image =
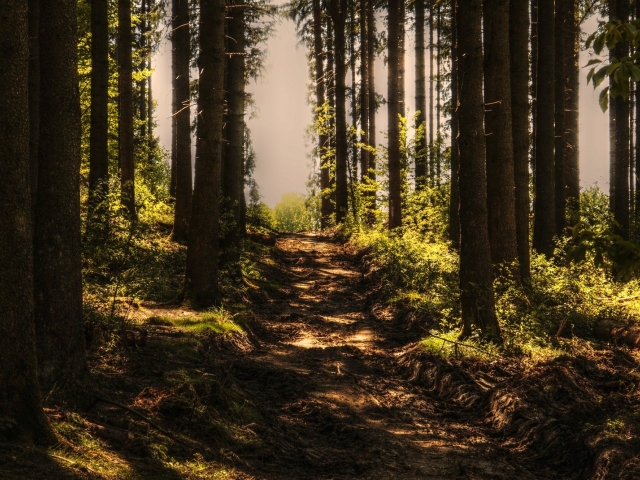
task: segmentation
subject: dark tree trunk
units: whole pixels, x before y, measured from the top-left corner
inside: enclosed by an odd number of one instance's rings
[[[118,83],[119,93],[119,153],[121,180],[121,202],[126,209],[130,218],[136,219],[134,172],[134,136],[133,91],[132,38],[131,9],[131,0],[118,0],[118,51],[119,79]]]
[[[373,0],[367,1],[367,16],[368,30],[367,34],[368,52],[368,99],[369,127],[368,138],[369,144],[375,149],[377,148],[376,135],[376,121],[375,117],[378,108],[375,90],[375,72],[376,42],[376,28],[374,11],[375,7]],[[372,182],[376,181],[377,149],[369,155],[369,177]],[[376,197],[376,193],[371,191],[368,204],[375,210]],[[373,222],[373,216],[369,215],[369,223]]]
[[[565,172],[564,158],[565,150],[565,113],[566,97],[565,88],[567,69],[567,56],[565,52],[565,33],[567,21],[567,15],[565,3],[572,0],[555,0],[555,80],[554,84],[555,92],[555,150],[554,154],[555,184],[555,207],[556,235],[562,236],[566,225]]]
[[[40,0],[28,0],[28,24],[29,46],[29,75],[28,82],[29,118],[30,132],[29,141],[30,175],[31,203],[31,209],[32,223],[35,216],[35,210],[37,189],[38,167],[38,156],[40,101],[39,29],[40,23]]]
[[[327,54],[327,71],[326,76],[328,81],[327,86],[327,94],[330,113],[329,122],[329,149],[333,152],[333,156],[330,160],[331,164],[329,167],[334,173],[329,179],[329,200],[332,214],[336,213],[336,177],[335,172],[336,164],[336,77],[333,25],[330,14],[327,19],[327,32],[326,36]]]
[[[241,227],[242,200],[244,196],[244,136],[245,125],[244,121],[245,99],[245,60],[244,53],[245,21],[245,0],[231,0],[230,5],[230,11],[228,15],[228,68],[227,77],[228,81],[227,98],[228,109],[226,130],[227,134],[223,170],[223,192],[228,220],[233,223],[226,226],[226,232],[224,244],[224,254],[227,259],[237,264],[240,259],[239,241],[244,234]]]
[[[349,4],[350,16],[349,36],[350,54],[351,86],[350,92],[351,124],[356,133],[358,130],[358,120],[356,74],[356,62],[358,55],[355,48],[356,36],[356,22],[355,18],[356,2],[354,1]],[[359,162],[357,142],[358,139],[357,134],[353,137],[350,136],[351,144],[351,164],[349,169],[350,191],[352,206],[354,213],[356,208],[355,191],[355,185],[357,181],[358,164]]]
[[[186,295],[195,307],[207,307],[219,302],[218,270],[220,199],[222,156],[225,52],[224,45],[225,0],[200,0],[200,53],[198,65],[200,71],[199,84],[195,178],[193,205],[188,242],[186,280],[185,278]]]
[[[191,212],[191,208],[193,184],[192,174],[190,104],[190,44],[189,11],[188,0],[173,0],[172,25],[172,56],[174,108],[173,119],[175,131],[175,142],[172,146],[173,150],[172,156],[175,160],[175,202],[174,223],[172,236],[175,241],[186,241],[189,227],[189,219]]]
[[[449,234],[452,245],[457,250],[459,246],[460,236],[459,208],[460,196],[458,173],[459,173],[458,129],[459,120],[458,111],[458,101],[459,95],[458,86],[459,82],[458,75],[457,42],[456,14],[457,8],[457,0],[451,0],[451,9],[452,13],[451,22],[452,27],[451,38],[451,55],[452,59],[451,68],[451,100],[452,104],[451,119],[451,179],[450,194],[449,217]]]
[[[141,0],[141,8],[140,45],[143,56],[140,66],[141,70],[146,69],[147,60],[147,56],[151,56],[147,47],[148,15],[147,0]],[[140,92],[140,98],[139,102],[140,110],[140,137],[143,142],[145,140],[147,127],[147,105],[148,103],[146,97],[146,79],[142,79],[139,84]]]
[[[612,106],[615,110],[615,159],[614,180],[615,186],[614,197],[614,219],[617,223],[615,231],[625,239],[629,239],[629,226],[630,220],[629,207],[629,100],[617,95]],[[630,12],[629,0],[616,0],[616,17],[622,21],[628,21]],[[622,58],[629,55],[629,45],[621,41],[615,48],[615,58]]]
[[[398,49],[398,92],[399,112],[404,118],[406,115],[405,90],[405,11],[405,0],[399,0],[398,5],[398,20],[399,24],[398,29],[399,40]]]
[[[387,98],[388,120],[388,146],[389,210],[388,228],[393,229],[402,225],[401,193],[401,168],[399,126],[400,105],[399,100],[399,86],[400,76],[398,71],[399,67],[400,45],[400,3],[404,0],[390,0],[388,10],[388,91]]]
[[[566,83],[565,139],[564,161],[565,175],[565,195],[569,216],[569,226],[573,226],[579,221],[580,203],[579,145],[579,96],[580,74],[580,37],[581,29],[579,24],[577,0],[564,0],[568,2],[567,15],[567,27],[564,38],[567,59],[566,66],[567,70]]]
[[[416,117],[415,122],[416,132],[420,127],[424,130],[422,135],[418,140],[416,147],[415,170],[415,181],[416,189],[420,189],[425,186],[426,176],[426,157],[427,153],[426,130],[426,88],[425,55],[425,0],[416,0],[415,5],[415,100]]]
[[[360,127],[361,131],[360,142],[365,146],[369,145],[369,81],[368,60],[369,56],[368,33],[369,26],[367,20],[368,1],[373,0],[360,0],[360,67]],[[361,148],[360,152],[361,182],[364,183],[368,177],[369,173],[369,151],[365,148]]]
[[[531,27],[530,31],[531,35],[531,119],[532,117],[531,126],[531,168],[533,179],[533,183],[535,186],[536,170],[535,164],[536,156],[536,140],[537,110],[538,58],[538,0],[531,0]]]
[[[487,198],[485,159],[482,32],[482,0],[458,0],[457,28],[459,76],[465,79],[464,87],[459,91],[459,143],[460,221],[461,232],[460,243],[460,284],[463,328],[461,337],[469,337],[473,326],[479,327],[485,336],[495,341],[500,341],[500,330],[495,312],[495,303],[492,282],[491,260],[488,227]]]
[[[41,3],[40,48],[40,66],[42,79],[46,79],[41,85],[39,160],[34,252],[35,290],[35,319],[39,374],[42,388],[50,388],[58,379],[79,380],[87,370],[83,328],[80,214],[80,133],[80,108],[77,73],[77,55],[76,0],[48,0]]]
[[[108,132],[109,74],[109,61],[108,0],[91,0],[91,59],[92,63],[91,78],[91,101],[89,175],[89,208],[88,229],[103,236],[108,226],[108,210],[106,206],[109,184]]]
[[[631,154],[635,156],[635,174],[634,181],[635,187],[634,208],[636,229],[640,229],[640,175],[639,177],[640,169],[640,82],[637,82],[635,86],[635,107],[636,113],[635,136],[636,140],[635,147],[635,151]],[[636,2],[636,19],[640,18],[640,2]]]
[[[521,280],[527,282],[530,277],[529,213],[530,212],[529,175],[529,80],[528,46],[529,36],[529,6],[520,0],[511,0],[510,13],[510,58],[513,142],[515,189],[515,214],[518,256]]]
[[[440,8],[440,2],[437,3],[436,18],[436,147],[435,156],[436,168],[435,166],[436,185],[440,186],[441,176],[441,149],[442,145],[441,124],[441,22],[442,20]]]
[[[512,121],[509,28],[509,0],[484,0],[484,73],[486,147],[487,171],[487,187],[489,230],[492,262],[497,266],[512,264],[518,257],[515,212],[515,186]]]
[[[346,116],[346,57],[345,20],[347,12],[347,0],[331,0],[331,11],[335,33],[335,90],[336,140],[336,223],[343,223],[348,212],[348,190],[347,173],[348,151]]]
[[[610,210],[613,214],[615,211],[615,189],[616,185],[615,178],[616,156],[617,152],[616,145],[616,115],[615,100],[610,89],[609,96],[609,141],[610,145],[609,152],[609,158],[610,162],[609,167],[609,202]],[[616,6],[617,0],[609,0],[609,20],[612,20],[617,17]],[[610,59],[616,58],[616,53],[615,49],[609,52]],[[612,78],[610,78],[610,84],[612,84]]]
[[[0,51],[0,129],[5,134],[0,144],[0,203],[3,207],[0,211],[0,306],[3,315],[0,324],[0,410],[4,419],[12,419],[15,423],[11,428],[2,430],[3,437],[53,446],[57,440],[43,411],[37,379],[34,325],[31,200],[30,185],[30,111],[29,96],[31,75],[27,78],[27,73],[34,50],[30,48],[30,32],[27,1],[0,0],[0,43],[3,47]]]
[[[430,186],[435,186],[435,161],[434,138],[434,64],[434,15],[435,11],[434,4],[434,0],[430,0],[429,11],[429,131],[428,135],[429,181]]]
[[[313,0],[314,30],[314,51],[315,65],[317,109],[322,108],[325,103],[325,90],[326,86],[323,59],[324,55],[322,33],[322,13],[320,0]],[[329,227],[332,210],[330,198],[326,193],[330,186],[330,162],[326,157],[329,140],[327,134],[321,133],[318,138],[318,155],[320,163],[321,212],[321,229]],[[317,114],[316,119],[322,113],[318,110],[316,110]]]
[[[555,211],[554,131],[555,97],[554,83],[555,79],[555,43],[554,0],[538,0],[538,49],[545,55],[538,55],[537,71],[536,114],[535,163],[535,176],[534,223],[533,246],[537,251],[549,257],[553,256],[554,244],[553,238],[556,232]]]

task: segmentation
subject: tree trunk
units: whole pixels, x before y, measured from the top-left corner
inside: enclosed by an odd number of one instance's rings
[[[322,12],[320,0],[313,0],[314,30],[314,51],[315,65],[316,87],[316,121],[321,113],[318,109],[322,108],[325,103],[325,90],[326,86],[323,59],[324,55],[322,33]],[[330,223],[330,218],[332,211],[330,198],[326,193],[330,186],[330,161],[326,158],[329,140],[326,134],[320,133],[318,137],[318,156],[320,163],[321,212],[321,228],[324,229],[328,227]]]
[[[398,33],[399,37],[398,52],[398,92],[399,112],[404,118],[406,115],[405,90],[405,16],[406,18],[405,9],[405,0],[399,0],[398,5]]]
[[[440,187],[441,177],[441,149],[442,145],[441,124],[441,42],[441,19],[440,2],[438,2],[436,9],[436,118],[436,130],[435,134],[436,138],[435,163],[436,161],[435,171],[436,185]]]
[[[189,11],[188,0],[173,0],[172,23],[172,55],[174,110],[173,114],[175,133],[172,156],[176,161],[175,175],[176,173],[174,223],[172,237],[174,241],[184,242],[187,238],[191,208],[193,184],[192,173],[191,142],[190,97],[190,44]]]
[[[496,266],[510,266],[518,257],[515,212],[515,184],[512,121],[509,28],[509,0],[484,0],[484,71],[485,113],[487,176],[487,187],[489,230],[492,262]],[[516,277],[520,276],[513,270]]]
[[[369,178],[374,183],[376,179],[377,153],[376,130],[376,115],[378,107],[375,89],[375,76],[376,40],[375,6],[373,0],[369,0],[367,5],[368,35],[367,39],[368,47],[368,73],[369,77],[368,86],[369,118],[369,128],[368,137],[369,143],[375,150],[369,157]],[[370,202],[371,207],[375,210],[376,193],[372,191]]]
[[[80,201],[81,128],[77,68],[77,55],[76,0],[49,0],[41,3],[40,54],[41,83],[40,123],[44,128],[40,128],[37,202],[34,250],[35,292],[35,322],[39,372],[42,387],[46,389],[62,378],[73,381],[80,379],[86,371],[86,358],[83,327]]]
[[[458,129],[459,122],[458,109],[458,100],[459,96],[458,87],[459,83],[458,72],[456,17],[457,13],[457,0],[451,0],[451,26],[452,30],[451,35],[451,101],[452,105],[451,116],[451,178],[450,193],[449,216],[449,234],[453,248],[458,249],[460,240],[459,204],[460,200],[459,179],[458,180],[459,168]]]
[[[2,432],[3,437],[53,446],[57,441],[43,411],[37,379],[34,325],[31,200],[30,185],[30,113],[29,97],[31,74],[27,78],[26,71],[33,72],[28,66],[35,50],[31,49],[29,21],[33,10],[28,10],[28,1],[0,0],[0,43],[3,47],[0,51],[0,110],[0,131],[6,133],[0,143],[0,204],[4,206],[0,211],[0,306],[3,315],[0,324],[0,408],[3,418],[13,420],[15,424]]]
[[[245,125],[244,121],[245,99],[245,59],[244,55],[245,19],[245,0],[231,0],[230,5],[230,11],[228,15],[228,68],[227,77],[228,81],[227,96],[228,109],[226,131],[227,135],[223,171],[223,189],[228,219],[232,224],[227,224],[224,245],[226,259],[236,263],[240,260],[239,242],[244,233],[241,228],[242,199],[244,195],[244,135]]]
[[[635,187],[634,207],[636,229],[640,228],[640,147],[640,82],[637,82],[635,86],[635,102],[636,116],[635,133],[636,141],[634,155],[635,153],[635,175],[634,179]],[[636,19],[640,19],[640,2],[636,2]]]
[[[200,0],[200,53],[198,65],[200,71],[199,84],[195,178],[193,197],[193,205],[188,242],[186,276],[185,280],[186,294],[194,306],[199,308],[211,306],[219,301],[218,271],[220,200],[222,156],[224,92],[223,93],[225,56],[224,43],[225,4],[224,0]]]
[[[119,79],[118,83],[119,93],[119,150],[121,181],[121,201],[131,219],[137,219],[135,204],[134,163],[133,87],[132,42],[131,7],[131,0],[118,0],[118,51]]]
[[[610,210],[613,214],[615,211],[615,189],[616,185],[615,178],[616,156],[617,155],[616,142],[616,115],[615,100],[610,89],[609,94],[609,141],[610,145],[609,152],[609,158],[610,162],[609,167],[609,202]],[[616,6],[617,0],[609,0],[609,19],[610,21],[617,17]],[[616,52],[615,49],[609,52],[610,60],[616,57]],[[612,84],[612,77],[609,80],[610,87]]]
[[[555,217],[556,227],[555,232],[558,237],[562,236],[566,225],[565,172],[564,158],[565,150],[565,111],[566,97],[565,88],[567,69],[566,70],[567,58],[565,51],[565,34],[567,19],[565,1],[570,2],[572,0],[555,0],[555,80],[554,84],[555,92],[555,149],[554,153],[555,185]]]
[[[421,128],[423,129],[422,135],[417,139],[415,165],[415,184],[417,191],[425,186],[426,176],[426,157],[427,153],[426,130],[426,95],[425,46],[424,42],[425,38],[425,0],[416,0],[415,6],[415,103],[416,116],[415,123],[416,132]]]
[[[348,195],[347,172],[348,150],[346,115],[346,60],[345,19],[347,12],[347,0],[331,0],[331,11],[335,33],[335,87],[336,105],[335,109],[336,123],[336,223],[343,223],[348,212]]]
[[[566,68],[567,68],[566,85],[565,138],[564,163],[565,171],[565,195],[569,216],[569,226],[574,226],[580,220],[580,185],[579,162],[579,96],[580,74],[580,37],[581,29],[578,18],[578,0],[564,0],[568,2],[567,15],[567,27],[564,38],[567,57]]]
[[[554,87],[555,75],[555,59],[554,0],[538,0],[538,49],[545,55],[538,55],[537,63],[536,122],[535,155],[535,176],[534,223],[533,246],[537,251],[549,257],[553,256],[554,244],[553,238],[556,231],[555,212],[554,129],[555,91]]]
[[[511,0],[510,11],[510,59],[513,143],[515,190],[515,215],[518,256],[521,279],[526,283],[530,278],[529,214],[530,210],[529,177],[529,71],[528,57],[529,26],[529,10],[528,5],[520,0]]]
[[[435,166],[434,133],[434,15],[435,11],[434,4],[434,0],[430,0],[429,11],[429,132],[428,137],[429,171],[429,183],[432,188],[435,184]]]
[[[389,190],[388,194],[389,200],[389,213],[388,228],[393,229],[402,225],[401,213],[401,169],[399,127],[400,104],[399,99],[399,86],[400,76],[398,71],[399,67],[400,45],[400,3],[404,0],[390,0],[388,10],[388,91],[387,98],[388,120],[388,168]]]
[[[333,154],[329,161],[330,163],[329,168],[333,173],[329,178],[329,203],[331,207],[331,215],[336,212],[336,121],[336,79],[335,56],[333,25],[330,14],[327,19],[327,32],[326,36],[327,52],[327,71],[326,76],[328,81],[327,90],[328,102],[330,114],[329,121],[329,149]]]
[[[537,109],[538,59],[538,0],[531,0],[531,62],[531,124],[531,161],[532,180],[535,187],[536,179],[536,168],[535,164],[536,158],[536,141]]]
[[[148,19],[149,17],[147,9],[147,0],[142,0],[141,3],[140,47],[142,57],[140,65],[140,69],[143,70],[146,68],[147,58],[150,54],[147,44]],[[140,93],[140,98],[139,102],[140,108],[140,138],[143,142],[146,136],[147,124],[147,110],[146,89],[146,79],[143,78],[139,83]]]
[[[28,87],[30,137],[29,135],[29,141],[31,208],[32,223],[34,221],[37,189],[38,167],[38,156],[40,101],[39,33],[40,19],[40,0],[28,0],[28,10],[29,62],[28,66],[29,70]]]
[[[350,101],[351,115],[351,121],[354,132],[358,132],[357,92],[356,81],[356,66],[357,55],[355,46],[356,38],[356,21],[355,17],[356,3],[355,1],[349,4],[350,23],[349,28],[350,63],[351,77]],[[357,133],[352,137],[349,135],[351,143],[351,164],[349,168],[351,203],[355,215],[356,204],[355,195],[355,184],[357,181],[358,162],[359,163],[357,142],[358,138]]]
[[[369,56],[368,31],[369,26],[367,19],[368,2],[373,0],[360,0],[360,67],[360,128],[361,132],[360,139],[360,143],[366,146],[370,145],[369,140],[369,88],[368,84],[369,80],[368,62]],[[369,151],[365,148],[360,149],[361,182],[365,183],[369,173]],[[319,0],[314,1],[319,2]]]
[[[615,110],[615,163],[614,180],[615,186],[614,197],[614,219],[617,223],[616,232],[625,239],[629,238],[629,145],[629,100],[617,95],[612,106]],[[629,0],[616,0],[616,17],[624,22],[629,20],[630,7]],[[629,55],[629,48],[627,43],[621,41],[615,48],[615,58],[622,58]]]
[[[463,328],[462,337],[468,337],[471,333],[473,325],[479,327],[485,336],[495,341],[500,341],[500,330],[495,311],[488,226],[484,120],[482,32],[482,0],[458,0],[457,31],[458,46],[457,51],[460,77],[465,79],[464,87],[459,91],[459,142],[460,222],[461,231],[460,244],[460,285]]]
[[[89,171],[89,203],[88,230],[96,233],[103,237],[107,230],[109,219],[106,204],[109,186],[108,130],[109,76],[109,49],[108,0],[91,0],[91,59],[92,63],[91,76],[91,101]]]

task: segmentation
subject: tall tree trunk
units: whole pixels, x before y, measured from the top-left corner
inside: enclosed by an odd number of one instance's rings
[[[434,4],[435,0],[430,0],[429,11],[429,133],[428,138],[429,160],[429,180],[430,186],[435,186],[435,166],[434,133],[434,15],[435,11]]]
[[[223,93],[225,55],[224,44],[225,4],[224,0],[200,0],[200,51],[198,66],[200,71],[199,84],[195,173],[195,182],[193,196],[193,207],[189,231],[185,285],[187,296],[195,307],[207,307],[218,302],[220,298],[218,282],[218,268],[221,171],[222,162],[223,119],[224,91]]]
[[[38,156],[40,101],[39,33],[40,19],[40,0],[28,0],[29,64],[28,62],[29,74],[28,82],[29,118],[30,132],[29,141],[31,208],[32,223],[35,216],[35,210],[37,189],[38,167]]]
[[[536,179],[536,168],[535,164],[536,158],[536,134],[537,116],[538,66],[538,0],[531,0],[531,27],[530,31],[531,35],[531,108],[531,116],[532,120],[531,125],[532,130],[531,135],[531,167],[533,184],[535,185]]]
[[[369,55],[368,32],[369,27],[367,17],[368,2],[373,0],[360,0],[360,68],[360,128],[361,132],[360,139],[360,143],[366,146],[369,145],[369,89],[368,85],[369,79],[368,63]],[[365,148],[361,148],[360,153],[361,181],[364,184],[369,175],[369,151]]]
[[[39,157],[34,253],[35,287],[35,322],[39,373],[42,388],[50,388],[58,379],[79,380],[86,371],[86,359],[83,327],[80,204],[80,165],[81,161],[80,142],[80,107],[77,71],[77,53],[76,0],[48,0],[41,3],[40,48],[40,66],[42,78],[41,89]]]
[[[348,195],[347,172],[348,150],[346,115],[346,56],[345,19],[347,12],[347,0],[331,0],[331,11],[335,33],[335,86],[336,106],[335,110],[336,122],[336,223],[343,223],[348,212]]]
[[[635,108],[636,112],[635,137],[636,137],[635,150],[631,155],[635,155],[635,175],[634,179],[635,189],[635,197],[632,199],[635,203],[634,208],[636,229],[640,229],[640,82],[637,82],[635,86]],[[636,2],[636,19],[640,18],[640,2]]]
[[[349,3],[349,14],[350,18],[349,33],[350,64],[351,76],[350,106],[351,112],[351,124],[356,133],[358,130],[358,124],[356,73],[357,55],[355,46],[356,38],[356,21],[355,16],[356,2],[354,1]],[[358,161],[357,132],[355,136],[350,138],[351,142],[351,163],[349,171],[350,181],[350,191],[352,204],[352,208],[354,212],[356,207],[355,200],[355,184],[357,181]]]
[[[580,39],[581,29],[578,17],[579,13],[578,0],[564,0],[568,2],[567,15],[567,27],[564,38],[565,46],[565,51],[567,55],[566,96],[565,127],[565,147],[564,156],[565,178],[565,196],[569,214],[569,226],[573,226],[579,221],[580,203],[579,145],[579,96],[580,74]]]
[[[399,0],[398,7],[399,8],[398,15],[398,20],[399,24],[398,29],[399,40],[398,49],[398,92],[399,112],[404,118],[406,115],[405,90],[405,16],[406,18],[405,9],[405,0]]]
[[[34,325],[31,200],[30,185],[30,111],[29,96],[31,75],[27,78],[27,73],[34,50],[30,48],[30,34],[29,21],[32,13],[26,0],[0,0],[0,43],[3,47],[0,52],[0,131],[6,133],[0,143],[0,204],[4,206],[0,211],[0,307],[2,313],[0,328],[0,411],[3,417],[15,421],[10,429],[3,429],[3,437],[53,446],[57,441],[43,411],[37,379]]]
[[[322,34],[322,12],[320,0],[313,0],[314,30],[314,48],[317,104],[316,109],[316,120],[321,114],[320,108],[325,104],[325,91],[326,85],[323,61],[324,53]],[[321,212],[321,228],[324,229],[328,227],[330,223],[330,218],[332,211],[330,198],[326,193],[330,186],[330,161],[326,158],[329,139],[325,133],[320,133],[318,137],[318,155],[320,163]]]
[[[617,130],[616,125],[616,115],[615,100],[610,89],[609,94],[609,141],[610,145],[609,150],[609,202],[610,210],[613,214],[615,211],[615,189],[616,185],[615,178],[616,156],[617,155],[616,142],[616,134]],[[617,0],[609,0],[609,19],[610,21],[618,17],[616,7]],[[616,52],[615,49],[609,51],[610,60],[616,57]],[[612,85],[612,78],[609,79],[609,84]]]
[[[491,244],[491,255],[493,264],[497,266],[512,264],[518,257],[516,229],[514,155],[512,124],[509,29],[509,0],[484,0],[484,73],[485,113],[487,176],[487,186],[489,233]],[[517,278],[520,272],[513,271]]]
[[[175,133],[175,142],[173,146],[172,158],[175,158],[175,200],[174,221],[172,237],[176,241],[186,241],[188,231],[191,208],[193,184],[192,173],[190,103],[190,44],[189,11],[188,0],[173,0],[172,13],[172,51],[173,93],[175,101],[173,114]]]
[[[91,0],[91,59],[92,63],[91,78],[91,101],[89,171],[89,206],[88,229],[103,236],[108,227],[108,210],[105,204],[107,200],[109,175],[108,141],[109,63],[108,0]]]
[[[245,59],[244,55],[245,31],[245,0],[231,0],[228,18],[228,71],[227,75],[228,83],[227,97],[228,109],[226,130],[228,143],[225,149],[225,153],[223,169],[223,192],[233,226],[229,224],[224,244],[226,257],[237,264],[240,258],[239,242],[244,233],[241,229],[242,200],[244,196],[244,136],[245,124],[244,120],[245,100]]]
[[[327,32],[326,36],[327,52],[327,71],[326,76],[328,81],[327,88],[327,95],[330,114],[329,121],[329,140],[328,145],[333,154],[329,161],[330,163],[329,168],[333,173],[329,179],[329,200],[332,215],[336,212],[336,71],[335,64],[334,31],[333,24],[330,14],[327,19]]]
[[[418,139],[416,147],[415,170],[415,181],[416,189],[420,189],[424,187],[426,179],[426,157],[427,153],[426,128],[426,88],[425,55],[425,46],[424,42],[425,38],[425,0],[415,0],[415,103],[416,116],[415,123],[416,132],[422,127],[423,133]]]
[[[147,80],[147,134],[149,153],[149,159],[153,154],[152,150],[156,145],[154,137],[154,121],[153,112],[154,108],[152,90],[152,79],[150,76]],[[148,4],[148,10],[151,15],[155,9],[155,0],[147,0]],[[152,68],[151,54],[147,61],[147,67],[150,71]]]
[[[141,70],[145,70],[147,62],[146,59],[150,54],[147,46],[148,18],[147,0],[141,0],[140,48],[143,56],[140,66]],[[146,79],[142,79],[139,83],[140,93],[140,137],[143,142],[145,140],[147,127],[147,110],[146,89]]]
[[[556,232],[555,211],[554,131],[555,79],[555,43],[554,0],[538,0],[538,49],[545,55],[538,55],[537,62],[536,125],[535,152],[535,176],[534,223],[533,246],[537,251],[549,257],[553,255],[554,245],[553,238]]]
[[[451,0],[451,89],[451,101],[452,105],[451,116],[451,180],[450,193],[449,216],[449,235],[453,248],[458,249],[460,240],[459,199],[460,192],[459,185],[459,159],[458,136],[459,114],[458,116],[459,97],[458,84],[459,86],[458,69],[457,42],[457,0]]]
[[[135,205],[134,160],[133,89],[132,41],[131,6],[131,0],[118,0],[118,51],[119,79],[118,83],[119,93],[119,151],[121,182],[121,202],[127,210],[129,217],[133,219],[137,219]]]
[[[615,186],[614,197],[614,219],[617,223],[616,230],[625,240],[629,238],[629,122],[629,100],[616,96],[613,105],[615,109],[615,163],[614,180]],[[624,22],[629,20],[630,7],[629,0],[616,0],[616,17]],[[629,45],[621,41],[615,48],[615,58],[622,58],[629,55]]]
[[[368,76],[369,128],[368,136],[369,144],[375,149],[369,156],[369,178],[373,183],[376,179],[377,153],[376,130],[376,115],[378,107],[375,89],[375,76],[376,40],[375,5],[373,0],[369,0],[367,6],[367,12],[368,30],[367,34],[368,52]],[[375,210],[376,196],[376,192],[370,193],[370,206]],[[371,222],[373,217],[370,217]]]
[[[528,55],[529,29],[529,6],[521,0],[510,0],[510,60],[513,140],[515,191],[515,215],[518,255],[521,279],[526,283],[530,278],[529,214],[530,210],[529,177],[529,71]]]
[[[438,1],[436,9],[436,134],[436,147],[435,156],[436,168],[435,166],[436,185],[440,186],[441,176],[441,149],[442,145],[441,126],[441,41],[441,20],[442,22],[440,1],[439,3]]]
[[[460,77],[465,79],[464,87],[459,91],[459,140],[460,224],[461,229],[460,246],[460,285],[463,329],[462,337],[469,337],[473,326],[479,327],[487,337],[500,342],[500,330],[495,312],[495,303],[492,282],[491,260],[488,228],[485,138],[484,127],[483,74],[482,32],[482,0],[458,0],[457,29],[458,46],[457,51]]]
[[[567,21],[567,16],[565,2],[570,0],[555,0],[555,86],[555,150],[554,154],[555,184],[555,209],[556,235],[562,236],[566,225],[565,174],[564,156],[565,152],[565,108],[566,101],[565,92],[567,56],[565,52],[565,33]]]
[[[389,189],[388,195],[389,199],[389,217],[388,226],[390,230],[401,226],[402,221],[401,200],[401,168],[399,128],[400,105],[399,100],[399,86],[400,76],[398,71],[399,67],[400,45],[399,37],[401,33],[400,24],[400,3],[404,0],[390,0],[388,10],[388,91],[387,98],[388,120],[388,167]]]

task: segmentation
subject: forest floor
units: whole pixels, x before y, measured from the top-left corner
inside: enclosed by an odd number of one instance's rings
[[[258,258],[264,281],[253,280],[233,319],[244,331],[221,327],[218,332],[196,328],[204,317],[184,309],[141,303],[134,318],[146,336],[140,346],[119,347],[92,354],[92,372],[98,395],[90,407],[78,412],[51,405],[47,412],[66,442],[47,451],[0,444],[0,478],[269,479],[455,479],[640,478],[640,396],[638,389],[640,354],[616,348],[596,350],[585,344],[584,353],[534,365],[515,359],[443,358],[425,353],[420,343],[430,323],[386,302],[379,284],[362,268],[361,255],[345,245],[312,233],[278,237],[276,246]]]

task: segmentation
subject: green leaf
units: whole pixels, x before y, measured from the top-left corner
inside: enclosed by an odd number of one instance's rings
[[[606,73],[608,68],[608,66],[604,66],[597,70],[593,76],[593,80],[594,88],[598,87],[603,81],[606,77]]]
[[[605,112],[607,111],[609,104],[609,87],[605,87],[601,92],[599,96],[599,104],[602,111]]]
[[[598,31],[595,31],[588,37],[585,43],[585,48],[588,49],[590,48],[595,38],[598,33]]]
[[[589,60],[589,62],[584,66],[587,67],[597,64],[602,63],[602,60],[598,58],[596,58]]]
[[[605,35],[603,34],[599,34],[595,39],[593,46],[595,53],[599,55],[602,51],[605,43]]]

